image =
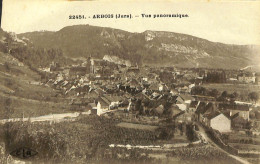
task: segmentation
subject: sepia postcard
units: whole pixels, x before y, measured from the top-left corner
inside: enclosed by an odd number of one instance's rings
[[[3,0],[0,36],[0,164],[83,164],[87,163],[96,164],[260,164],[260,14],[260,1],[241,0],[231,1],[209,0],[183,0],[179,1],[167,0],[88,0]]]

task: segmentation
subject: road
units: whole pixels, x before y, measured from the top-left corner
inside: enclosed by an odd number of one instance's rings
[[[30,120],[30,122],[38,122],[42,121],[59,122],[64,121],[78,117],[80,114],[79,112],[75,112],[73,113],[67,113],[57,114],[53,114],[45,115],[37,117],[23,118],[16,118],[4,119],[0,120],[0,123],[4,124],[8,122],[26,121]],[[90,111],[86,112],[82,112],[82,114],[90,114]]]
[[[216,144],[208,137],[206,132],[204,128],[198,123],[195,123],[198,125],[199,129],[199,131],[198,131],[202,137],[204,141],[205,141],[210,144],[214,147],[215,147],[232,158],[242,163],[243,164],[249,164],[251,163],[246,160],[238,156],[233,155],[228,152],[224,150],[218,145]]]

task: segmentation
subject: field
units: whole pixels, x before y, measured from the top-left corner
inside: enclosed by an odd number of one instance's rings
[[[175,148],[171,150],[164,151],[158,150],[157,151],[142,149],[112,148],[108,147],[109,144],[125,144],[138,145],[151,144],[156,145],[158,141],[161,141],[156,132],[152,132],[148,130],[138,130],[130,128],[122,128],[117,126],[121,120],[117,120],[94,116],[82,116],[80,119],[74,122],[64,122],[50,125],[49,123],[26,123],[28,122],[7,124],[1,127],[0,143],[5,141],[7,152],[13,151],[16,148],[21,146],[28,147],[40,153],[32,159],[44,163],[48,158],[48,163],[69,163],[73,160],[73,163],[130,163],[177,163],[197,164],[206,163],[218,163],[222,164],[229,163],[238,163],[217,149],[207,145],[201,145],[190,147]]]
[[[165,143],[174,143],[174,140],[165,138],[166,133],[163,128],[159,127],[155,130],[151,131],[151,127],[154,128],[156,127],[145,125],[137,125],[138,128],[126,128],[121,126],[129,125],[117,119],[104,117],[100,117],[93,115],[88,115],[90,116],[83,115],[73,122],[64,122],[53,124],[46,122],[37,122],[33,123],[27,122],[23,122],[9,123],[0,127],[1,133],[0,138],[0,142],[5,142],[7,150],[5,151],[10,152],[14,149],[22,146],[31,148],[39,153],[35,159],[39,161],[43,161],[47,158],[53,162],[69,163],[72,160],[79,163],[84,163],[87,161],[97,161],[101,162],[106,160],[111,163],[134,163],[144,162],[153,163],[158,163],[157,159],[149,157],[149,153],[153,153],[147,150],[139,149],[134,149],[128,150],[124,148],[110,148],[109,144],[136,145],[159,145]],[[185,135],[181,137],[185,139]]]
[[[229,145],[239,150],[252,151],[256,151],[260,152],[260,146],[259,145],[247,144],[233,143],[229,143]]]
[[[233,164],[239,163],[240,162],[236,161],[222,152],[218,150],[218,149],[208,145],[204,145],[206,146],[193,147],[187,148],[181,148],[173,150],[172,152],[168,154],[168,157],[178,157],[185,163],[193,164],[194,163],[205,164],[209,163],[220,164],[232,163]]]
[[[131,128],[140,130],[144,130],[155,131],[158,127],[159,126],[144,125],[140,124],[136,124],[130,123],[122,122],[118,124],[117,125],[117,126],[125,128]]]
[[[251,92],[256,92],[260,93],[260,87],[259,85],[245,84],[204,84],[202,85],[201,86],[207,89],[217,89],[221,94],[224,91],[226,91],[231,94],[231,93],[236,92],[240,95],[245,95],[243,96],[247,98],[248,94]]]
[[[247,144],[251,144],[260,145],[260,136],[247,136],[246,134],[232,133],[233,134],[229,134],[228,141],[230,143],[238,143]]]
[[[130,144],[134,145],[141,144],[154,144],[157,139],[157,133],[148,131],[144,131],[126,128],[117,127],[118,121],[111,119],[107,119],[103,117],[93,116],[85,116],[74,122],[64,122],[50,125],[49,123],[40,122],[36,123],[21,122],[7,124],[3,127],[0,130],[4,131],[2,134],[0,141],[4,141],[7,146],[7,153],[18,147],[22,146],[29,147],[41,153],[37,156],[37,160],[43,160],[47,157],[51,160],[57,160],[61,162],[67,162],[71,160],[83,161],[101,159],[105,156],[109,144]],[[75,157],[72,160],[71,157]]]
[[[122,119],[125,122],[130,122],[136,124],[150,125],[154,126],[158,126],[160,121],[161,121],[161,119],[157,117],[141,116],[136,117],[136,115],[131,113],[127,113],[127,115],[125,112],[121,111],[116,111],[118,112],[113,113],[113,117]]]

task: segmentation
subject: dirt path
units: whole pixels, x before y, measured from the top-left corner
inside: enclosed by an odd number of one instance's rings
[[[213,146],[217,148],[221,151],[223,152],[232,158],[242,163],[243,164],[249,164],[251,163],[246,160],[240,157],[233,155],[228,152],[224,150],[218,145],[213,142],[207,135],[205,130],[198,122],[197,124],[199,128],[199,131],[198,131],[205,141]]]
[[[49,121],[58,122],[67,120],[75,118],[79,116],[80,114],[79,112],[75,112],[73,113],[69,113],[53,114],[45,115],[37,117],[25,118],[16,118],[4,119],[0,120],[0,123],[4,124],[8,122],[26,121],[30,120],[30,122],[34,122]],[[86,115],[90,114],[90,111],[86,112],[82,112],[82,114],[88,114]]]

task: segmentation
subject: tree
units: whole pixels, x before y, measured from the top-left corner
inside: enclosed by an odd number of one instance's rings
[[[251,92],[252,93],[249,93],[248,97],[250,97],[248,98],[256,103],[258,101],[259,97],[259,93],[255,92]]]
[[[223,91],[221,95],[221,97],[220,95],[217,99],[217,101],[222,101],[223,102],[227,101],[228,94],[227,91]]]
[[[221,97],[226,98],[228,95],[227,91],[223,91],[221,95]]]
[[[4,66],[6,71],[9,72],[10,72],[11,68],[10,69],[10,64],[6,62],[5,61]]]
[[[235,92],[233,93],[228,95],[230,98],[230,100],[233,104],[234,102],[238,97],[239,96],[237,92]]]
[[[240,95],[236,92],[234,92],[234,93],[230,95],[230,97],[235,99]]]
[[[206,91],[206,88],[200,86],[196,86],[192,88],[191,93],[193,95],[205,95]]]
[[[11,105],[12,105],[12,100],[9,98],[5,100],[3,105],[5,109],[4,116],[6,118],[10,118],[11,116],[14,112],[14,110]]]
[[[135,105],[135,111],[140,111],[138,112],[142,111],[142,101],[138,99]]]
[[[214,89],[209,92],[209,96],[215,97],[216,98],[219,94],[218,90],[216,89]]]

